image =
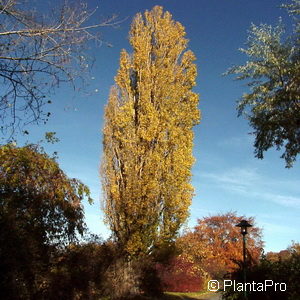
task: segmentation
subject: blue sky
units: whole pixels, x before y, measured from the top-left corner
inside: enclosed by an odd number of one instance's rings
[[[300,182],[299,161],[290,169],[285,169],[284,161],[280,157],[280,152],[272,150],[266,153],[264,160],[259,160],[253,157],[253,138],[249,133],[251,129],[244,118],[237,118],[236,101],[247,89],[244,83],[233,81],[232,77],[220,75],[234,64],[242,64],[247,58],[236,49],[242,47],[247,38],[247,32],[252,22],[256,24],[264,23],[275,24],[280,16],[287,21],[286,12],[278,7],[282,2],[277,0],[171,0],[158,1],[148,0],[124,0],[104,1],[88,0],[90,8],[99,7],[93,17],[93,22],[102,17],[117,13],[120,19],[127,18],[117,29],[102,28],[102,38],[114,47],[103,46],[92,51],[96,58],[88,88],[89,95],[73,91],[70,87],[61,86],[52,97],[52,117],[46,126],[30,127],[30,141],[35,142],[40,139],[45,131],[55,131],[61,141],[57,144],[44,146],[48,152],[58,151],[60,165],[69,176],[79,178],[90,187],[95,203],[91,206],[85,203],[86,221],[91,231],[106,237],[110,234],[103,224],[100,206],[101,192],[99,169],[102,147],[103,110],[118,67],[120,50],[124,48],[131,51],[128,41],[128,33],[133,16],[137,13],[151,8],[155,5],[161,5],[172,14],[174,19],[185,25],[190,48],[197,56],[198,74],[196,91],[200,94],[200,108],[202,112],[202,123],[195,128],[194,154],[196,158],[192,180],[195,190],[188,226],[195,226],[197,218],[235,210],[239,215],[254,216],[258,226],[263,228],[263,236],[266,251],[278,251],[290,245],[292,240],[299,241],[300,215]]]

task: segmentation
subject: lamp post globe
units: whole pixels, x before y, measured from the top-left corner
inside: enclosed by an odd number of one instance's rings
[[[246,235],[248,232],[248,227],[252,227],[254,225],[252,225],[246,220],[241,220],[239,224],[236,225],[236,227],[240,227],[241,229],[241,233],[242,235]]]

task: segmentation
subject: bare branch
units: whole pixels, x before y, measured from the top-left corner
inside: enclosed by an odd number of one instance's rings
[[[2,87],[0,93],[0,131],[7,136],[19,131],[21,127],[32,122],[37,123],[47,120],[47,113],[41,109],[47,102],[46,97],[53,93],[53,88],[57,86],[62,82],[68,82],[75,86],[74,80],[80,78],[84,84],[88,70],[92,60],[86,53],[90,41],[103,42],[99,35],[99,28],[106,26],[116,27],[123,20],[117,20],[116,15],[95,24],[87,24],[98,8],[89,11],[85,2],[76,1],[71,3],[65,1],[59,9],[54,10],[46,16],[41,16],[31,8],[27,8],[24,1],[20,3],[14,0],[0,0],[0,83]]]

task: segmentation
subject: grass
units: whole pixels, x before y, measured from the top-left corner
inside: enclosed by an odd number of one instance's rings
[[[166,291],[164,300],[194,300],[206,299],[206,295],[207,296],[211,293],[207,293],[206,291],[204,292],[199,292],[187,293],[171,292],[167,292]]]

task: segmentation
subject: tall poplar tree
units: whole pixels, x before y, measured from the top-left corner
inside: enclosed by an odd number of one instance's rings
[[[104,154],[102,164],[102,179],[104,194],[103,206],[107,221],[117,242],[128,255],[137,255],[151,252],[154,246],[171,241],[176,235],[180,227],[186,220],[193,193],[193,188],[190,183],[191,177],[191,169],[194,159],[192,154],[193,140],[193,127],[200,121],[200,113],[197,107],[200,96],[192,91],[197,73],[196,66],[193,62],[195,57],[192,51],[186,50],[188,42],[184,28],[179,22],[175,22],[169,12],[164,12],[162,7],[156,6],[150,11],[146,11],[143,15],[139,13],[135,17],[130,30],[130,43],[133,49],[133,55],[122,49],[120,60],[120,66],[115,79],[115,85],[111,90],[105,112],[104,139]]]

